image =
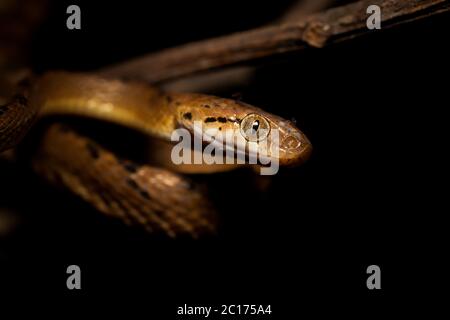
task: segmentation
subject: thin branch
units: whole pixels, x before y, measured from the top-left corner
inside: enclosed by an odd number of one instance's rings
[[[150,82],[159,82],[214,68],[235,64],[288,52],[298,51],[310,47],[321,48],[329,44],[354,38],[356,36],[376,32],[367,28],[366,21],[368,15],[366,11],[369,5],[376,4],[380,6],[382,14],[382,29],[406,23],[441,13],[450,11],[450,0],[364,0],[344,6],[330,9],[312,16],[300,22],[264,27],[207,40],[192,43],[151,54],[114,66],[103,69],[99,72],[105,76],[140,78]]]

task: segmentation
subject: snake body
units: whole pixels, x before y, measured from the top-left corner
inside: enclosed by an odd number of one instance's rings
[[[114,123],[169,142],[172,132],[178,128],[183,128],[194,134],[196,129],[194,122],[201,122],[204,130],[233,131],[239,138],[242,127],[249,124],[256,133],[260,126],[279,131],[279,153],[275,156],[281,165],[292,165],[302,162],[309,156],[311,145],[305,135],[290,122],[243,102],[200,94],[166,93],[143,82],[105,79],[91,74],[60,72],[49,72],[39,77],[21,94],[14,96],[10,103],[0,107],[0,151],[15,146],[36,119],[52,115],[84,117]],[[189,234],[194,236],[215,230],[216,217],[205,194],[184,176],[167,170],[125,160],[69,127],[59,124],[52,124],[43,134],[32,160],[33,168],[48,180],[64,185],[90,203],[100,211],[119,218],[130,224],[139,224],[152,231],[162,231],[168,235]],[[247,140],[241,136],[231,148],[235,150]],[[273,143],[268,135],[264,140],[268,144]],[[259,148],[259,140],[253,143]]]

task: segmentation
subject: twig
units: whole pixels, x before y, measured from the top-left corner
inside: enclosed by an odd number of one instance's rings
[[[328,44],[350,39],[356,36],[378,31],[368,29],[366,25],[367,14],[366,10],[369,5],[376,4],[380,6],[382,13],[382,29],[405,23],[437,14],[450,11],[450,0],[364,0],[344,6],[333,8],[312,16],[300,22],[259,28],[252,30],[188,44],[178,47],[168,49],[101,70],[100,73],[106,76],[139,78],[151,82],[159,82],[218,67],[239,63],[283,53],[302,50],[309,47],[321,48]]]

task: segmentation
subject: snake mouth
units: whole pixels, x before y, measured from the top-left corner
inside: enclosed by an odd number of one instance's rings
[[[233,130],[227,130],[224,132],[217,130],[202,130],[202,127],[193,126],[192,128],[188,128],[194,136],[194,139],[201,139],[201,144],[203,148],[214,149],[222,152],[224,161],[230,159],[238,160],[237,162],[233,160],[233,164],[256,164],[265,166],[271,162],[278,160],[267,153],[261,151],[258,143],[249,141],[242,136],[239,131]]]
[[[192,134],[193,132],[194,139],[201,139],[201,143],[203,147],[211,146],[213,148],[224,152],[224,158],[229,157],[244,157],[244,160],[246,155],[245,148],[245,144],[234,141],[236,136],[234,130],[231,130],[223,132],[219,132],[219,130],[204,130],[200,127],[194,125],[191,129]],[[226,138],[230,136],[234,137],[231,142]]]

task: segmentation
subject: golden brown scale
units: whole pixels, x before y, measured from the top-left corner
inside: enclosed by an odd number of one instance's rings
[[[53,114],[73,116],[82,116],[107,121],[140,131],[151,136],[170,140],[170,135],[175,127],[176,116],[175,105],[169,105],[170,97],[159,90],[142,82],[105,79],[88,74],[60,72],[48,72],[38,79],[30,94],[30,104],[36,105],[40,110],[40,117]]]
[[[41,175],[55,183],[62,184],[104,213],[119,218],[130,224],[137,224],[143,226],[150,231],[162,231],[172,237],[177,235],[188,234],[194,237],[206,233],[214,232],[216,225],[216,216],[206,196],[188,179],[175,173],[166,170],[145,165],[137,165],[129,161],[118,159],[114,154],[103,148],[86,137],[81,136],[64,125],[54,124],[44,133],[40,145],[32,159],[33,168]]]
[[[25,92],[20,94],[16,94],[7,104],[0,106],[0,152],[4,151],[17,145],[25,135],[34,122],[38,109],[37,107],[28,105],[27,93]]]

